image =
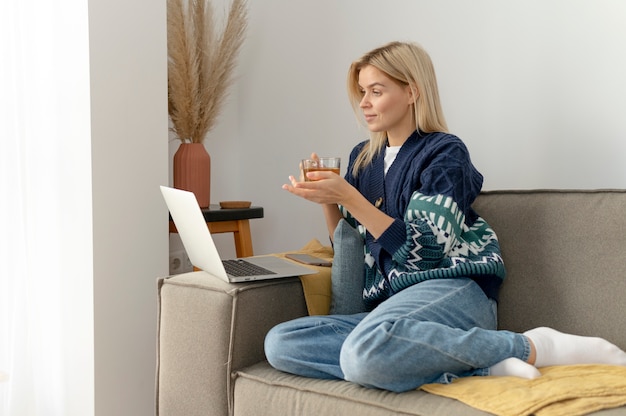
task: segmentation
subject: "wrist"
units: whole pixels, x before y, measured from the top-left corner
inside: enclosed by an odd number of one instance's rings
[[[345,207],[349,212],[351,207],[362,204],[365,198],[355,187],[350,187],[343,195],[340,201],[338,201],[338,205]]]

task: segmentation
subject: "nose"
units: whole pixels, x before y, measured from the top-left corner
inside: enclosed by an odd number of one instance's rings
[[[360,108],[365,108],[369,106],[370,105],[369,100],[367,94],[364,94],[359,104]]]

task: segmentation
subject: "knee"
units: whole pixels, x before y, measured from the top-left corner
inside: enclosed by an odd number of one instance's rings
[[[284,324],[279,324],[271,329],[265,336],[264,345],[265,356],[268,361],[274,368],[281,369],[283,368],[282,362],[287,355],[284,348],[287,344],[285,339],[287,332]]]
[[[287,332],[285,323],[277,325],[271,329],[269,331],[265,336],[264,348],[265,350],[265,356],[272,366],[272,367],[280,369],[280,365],[281,359],[285,357],[285,352],[283,349],[286,344],[285,339]]]
[[[347,338],[342,347],[340,355],[340,365],[345,380],[358,384],[365,387],[382,389],[398,393],[414,389],[430,381],[434,376],[427,366],[420,365],[427,357],[421,357],[418,351],[413,351],[407,356],[406,350],[391,342],[390,337],[384,335],[389,333],[384,326],[371,330],[367,333],[362,332],[353,337],[352,334]]]
[[[340,355],[340,367],[344,375],[345,380],[367,387],[394,390],[390,385],[392,375],[388,369],[389,359],[384,353],[380,353],[380,349],[377,344],[372,338],[368,337],[359,338],[355,337],[348,337],[342,347]]]
[[[312,344],[310,332],[311,328],[316,326],[306,317],[280,323],[269,330],[265,337],[264,344],[264,349],[267,361],[275,368],[287,372],[293,372],[293,364],[301,361],[303,352],[308,350]]]

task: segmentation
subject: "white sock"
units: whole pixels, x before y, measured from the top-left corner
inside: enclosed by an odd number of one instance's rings
[[[601,338],[580,336],[563,333],[553,329],[545,327],[540,327],[528,331],[524,333],[532,342],[535,346],[536,350],[536,356],[535,367],[542,367],[556,365],[591,364],[606,364],[626,366],[626,353],[613,344]]]
[[[490,375],[497,376],[513,376],[528,379],[533,379],[541,376],[541,374],[536,367],[517,358],[508,358],[490,367]]]

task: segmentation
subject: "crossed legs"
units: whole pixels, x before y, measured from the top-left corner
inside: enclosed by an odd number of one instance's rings
[[[271,330],[266,337],[266,355],[271,365],[282,371],[309,377],[344,379],[365,386],[399,392],[414,389],[425,383],[438,382],[446,383],[457,377],[476,375],[509,375],[533,379],[540,375],[536,367],[567,364],[598,363],[626,365],[626,353],[606,340],[565,334],[549,328],[537,328],[522,334],[496,330],[496,310],[494,302],[486,298],[480,288],[471,279],[447,279],[424,282],[406,289],[384,302],[368,314],[341,316],[310,316],[281,324]]]

